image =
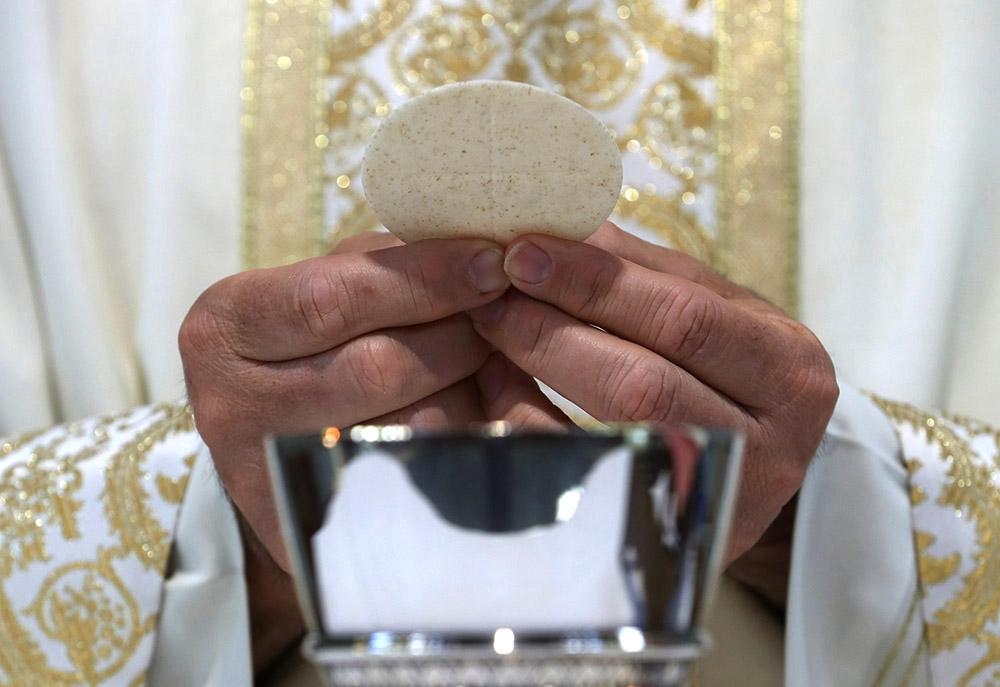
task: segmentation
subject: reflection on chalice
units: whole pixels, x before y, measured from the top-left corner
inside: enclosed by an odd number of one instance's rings
[[[274,438],[270,443],[271,471],[300,599],[309,629],[304,651],[336,685],[681,685],[710,640],[701,627],[718,571],[739,470],[740,438],[727,431],[629,426],[600,431],[557,434],[517,433],[504,423],[494,423],[459,434],[422,433],[405,426],[356,426],[343,434],[333,428],[314,435]]]

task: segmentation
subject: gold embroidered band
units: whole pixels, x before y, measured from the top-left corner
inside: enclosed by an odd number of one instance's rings
[[[323,253],[345,236],[379,227],[358,187],[360,155],[369,134],[397,103],[441,84],[476,78],[503,78],[528,81],[566,95],[597,113],[615,134],[626,163],[625,185],[613,219],[643,236],[690,253],[793,313],[797,303],[797,0],[688,0],[684,4],[647,0],[594,0],[585,7],[569,7],[559,0],[528,2],[521,0],[377,0],[362,9],[349,0],[251,0],[247,45],[244,128],[246,132],[244,264],[250,267],[285,263]]]
[[[240,94],[245,106],[241,123],[244,130],[244,194],[243,262],[245,269],[289,263],[323,253],[323,155],[328,143],[324,113],[326,59],[322,50],[328,16],[327,3],[316,0],[250,0],[246,34],[245,85]]]

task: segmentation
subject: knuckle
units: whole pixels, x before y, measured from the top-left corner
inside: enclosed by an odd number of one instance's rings
[[[807,330],[808,334],[806,341],[799,354],[798,371],[792,383],[792,389],[793,395],[813,401],[819,407],[833,409],[839,396],[839,387],[834,366],[827,352],[812,333]]]
[[[820,408],[832,412],[839,397],[839,387],[832,362],[825,350],[821,349],[813,355],[809,366],[810,374],[806,375],[805,386],[805,394],[814,400]]]
[[[297,287],[292,290],[293,296],[292,308],[303,323],[309,336],[318,341],[325,341],[340,335],[350,336],[351,323],[361,320],[361,300],[342,272],[335,270],[309,269],[300,274]]]
[[[200,301],[192,307],[183,320],[178,332],[178,346],[182,360],[192,359],[197,357],[217,338],[218,326],[214,315],[209,308],[199,305]]]
[[[517,329],[521,343],[520,347],[526,354],[530,367],[545,368],[552,356],[552,341],[553,335],[549,321],[544,312],[534,312],[527,315],[518,325]]]
[[[579,262],[572,268],[570,278],[563,283],[559,301],[574,304],[574,309],[586,317],[599,316],[606,296],[611,290],[620,270],[617,261],[607,252],[593,259]]]
[[[704,350],[718,317],[717,304],[710,298],[703,297],[691,289],[676,287],[665,290],[651,320],[658,329],[654,339],[660,349],[669,353],[669,357],[679,363],[689,362]]]
[[[198,366],[200,362],[205,360],[218,362],[227,358],[236,352],[237,347],[232,325],[227,326],[228,317],[225,295],[219,293],[226,279],[201,294],[185,316],[178,330],[177,339],[178,348],[182,361],[185,365]]]
[[[189,388],[189,401],[192,407],[196,427],[199,434],[210,449],[217,449],[220,444],[227,429],[232,427],[237,417],[234,407],[227,394],[219,392],[215,387],[210,386],[194,390]]]
[[[676,402],[676,392],[677,386],[668,366],[652,364],[644,360],[625,365],[612,385],[613,395],[617,400],[619,411],[623,418],[631,422],[661,422],[673,415]]]
[[[435,300],[431,294],[431,285],[440,282],[442,277],[442,265],[424,260],[412,260],[407,262],[403,271],[402,296],[418,317],[433,316],[437,309]]]
[[[393,402],[399,400],[404,394],[407,384],[407,369],[405,358],[398,343],[393,339],[384,335],[373,335],[357,341],[356,349],[353,353],[349,366],[353,373],[358,387],[366,399],[375,403]]]

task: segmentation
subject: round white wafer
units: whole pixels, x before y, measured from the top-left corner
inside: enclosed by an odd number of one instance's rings
[[[622,181],[622,160],[610,132],[588,110],[559,95],[525,84],[501,81],[474,81],[441,87],[408,102],[390,115],[376,130],[363,154],[362,185],[369,204],[387,229],[406,243],[427,238],[483,237],[503,245],[524,233],[544,233],[581,241],[598,229],[611,213],[619,197]]]

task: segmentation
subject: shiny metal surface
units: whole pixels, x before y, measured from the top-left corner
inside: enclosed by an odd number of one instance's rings
[[[626,426],[600,433],[514,434],[502,423],[459,435],[424,435],[403,427],[354,427],[343,436],[332,428],[320,434],[272,439],[269,448],[273,484],[299,595],[309,629],[305,654],[326,668],[334,685],[682,685],[690,664],[708,645],[700,624],[710,601],[725,541],[739,469],[741,438],[727,431]]]

